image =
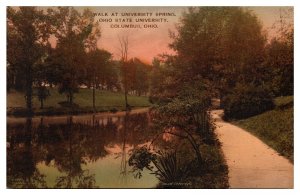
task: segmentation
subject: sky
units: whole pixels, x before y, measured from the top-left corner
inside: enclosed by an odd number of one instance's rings
[[[153,58],[159,54],[166,52],[170,53],[171,52],[167,45],[171,42],[169,35],[169,29],[174,31],[176,22],[177,24],[182,13],[187,7],[105,7],[107,8],[99,7],[92,7],[92,12],[103,13],[107,13],[109,14],[115,12],[119,13],[119,15],[123,13],[149,13],[148,16],[138,17],[104,17],[96,16],[95,19],[105,19],[112,18],[113,22],[100,22],[102,36],[98,42],[98,47],[105,49],[113,53],[114,58],[119,58],[120,54],[119,50],[120,46],[118,37],[122,38],[128,36],[129,44],[129,57],[137,57],[143,61],[147,63],[151,63]],[[167,22],[154,22],[157,24],[157,28],[143,28],[145,23],[141,23],[141,28],[111,28],[111,24],[117,24],[121,25],[121,22],[115,22],[113,21],[118,18],[130,18],[134,19],[141,18],[151,18],[160,19],[162,18],[167,20]],[[156,16],[155,13],[162,13],[160,14],[169,13],[176,16]],[[137,24],[134,20],[131,24]],[[154,24],[152,21],[147,24]],[[131,23],[126,22],[123,24],[129,24]],[[151,12],[153,16],[149,16]]]
[[[153,57],[165,53],[173,53],[168,46],[173,40],[169,37],[169,31],[174,31],[176,23],[178,23],[182,14],[188,7],[124,7],[76,7],[80,11],[86,8],[90,8],[93,12],[98,14],[94,19],[99,21],[101,30],[101,37],[97,44],[98,48],[107,50],[113,54],[114,59],[118,59],[120,56],[120,48],[119,37],[128,37],[129,43],[129,57],[136,57],[149,64],[152,62]],[[269,32],[268,37],[270,40],[275,34],[276,30],[272,28],[273,24],[280,19],[280,13],[289,7],[272,7],[246,7],[251,10],[256,14],[263,25],[263,29]],[[162,22],[137,22],[134,20],[139,18],[146,19],[153,19],[162,20]],[[158,28],[145,28],[143,24],[156,24]],[[134,28],[122,28],[121,24],[128,24],[135,25]],[[139,14],[144,16],[132,16],[132,14]],[[127,18],[131,18],[133,21],[127,21]],[[135,28],[138,24],[140,28]],[[161,14],[158,16],[155,14]]]

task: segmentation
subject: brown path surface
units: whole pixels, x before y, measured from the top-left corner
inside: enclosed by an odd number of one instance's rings
[[[293,165],[285,158],[278,155],[278,153],[265,144],[260,140],[243,129],[226,122],[221,119],[223,112],[222,110],[215,110],[211,113],[216,122],[216,133],[222,145],[222,149],[229,169],[229,182],[230,188],[293,188]]]

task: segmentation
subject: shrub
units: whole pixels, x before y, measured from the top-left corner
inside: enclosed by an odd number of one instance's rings
[[[67,101],[62,101],[60,102],[57,103],[62,107],[69,108],[79,108],[79,105],[75,103],[71,103]]]
[[[225,119],[241,119],[250,117],[264,112],[273,108],[274,106],[273,100],[270,94],[267,90],[262,87],[251,84],[238,84],[232,91],[230,94],[226,95],[223,101]]]
[[[33,116],[34,112],[33,114],[33,110],[29,110],[26,108],[21,107],[18,107],[10,109],[7,113],[9,115],[13,115],[18,117]]]

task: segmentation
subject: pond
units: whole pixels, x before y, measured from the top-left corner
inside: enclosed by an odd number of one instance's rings
[[[10,188],[155,188],[159,182],[155,175],[150,173],[147,169],[144,170],[141,178],[135,178],[130,166],[128,164],[128,160],[133,148],[147,144],[149,144],[155,133],[150,127],[149,112],[145,109],[139,111],[134,111],[129,113],[103,114],[75,116],[40,117],[28,118],[7,118],[7,187]]]

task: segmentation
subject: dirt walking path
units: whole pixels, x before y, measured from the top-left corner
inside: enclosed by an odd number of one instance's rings
[[[293,165],[285,158],[278,155],[278,153],[269,147],[260,140],[243,129],[226,122],[222,120],[223,110],[214,110],[211,114],[216,121],[216,133],[222,145],[222,149],[229,169],[229,182],[230,188],[293,188]]]

